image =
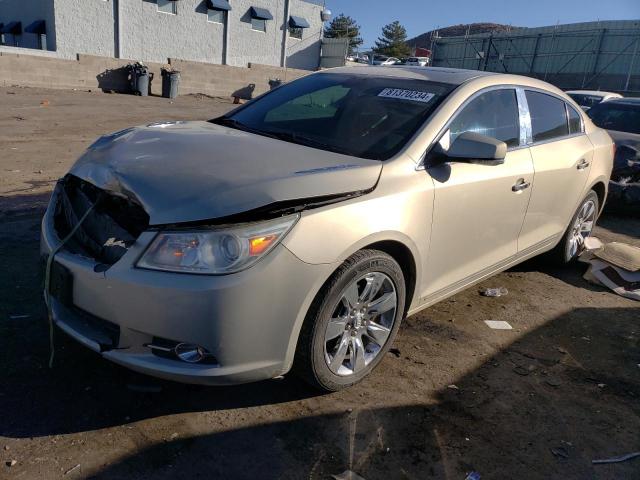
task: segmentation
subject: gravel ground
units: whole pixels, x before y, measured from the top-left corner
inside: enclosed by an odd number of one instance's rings
[[[208,119],[231,108],[229,101],[189,95],[171,102],[166,99],[11,87],[0,89],[0,366],[0,478],[123,478],[323,479],[350,469],[367,479],[462,479],[473,470],[486,479],[639,479],[640,458],[612,465],[593,465],[590,461],[640,450],[640,305],[583,281],[584,264],[559,269],[539,260],[530,261],[405,320],[393,350],[372,376],[349,391],[320,395],[292,377],[236,387],[212,388],[175,384],[137,375],[107,362],[61,334],[56,335],[57,352],[53,370],[46,366],[49,352],[38,262],[39,220],[54,182],[98,135],[140,123],[170,119]],[[640,219],[603,216],[597,233],[602,239],[624,241],[640,246]],[[478,287],[506,286],[510,294],[497,299],[478,296]],[[483,320],[507,320],[514,328],[509,331],[490,330]]]

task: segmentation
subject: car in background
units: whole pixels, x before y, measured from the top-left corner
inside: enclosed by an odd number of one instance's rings
[[[455,69],[352,66],[329,69],[291,81],[212,121],[153,123],[105,135],[92,144],[55,188],[42,223],[41,252],[46,259],[45,296],[50,322],[106,359],[137,371],[182,382],[225,385],[275,378],[292,370],[320,389],[339,390],[361,381],[386,357],[403,319],[484,279],[536,255],[553,250],[560,264],[577,258],[584,238],[590,235],[604,202],[612,163],[612,141],[563,92],[548,83],[528,77]]]
[[[365,54],[361,54],[357,56],[356,61],[358,63],[363,63],[368,64],[369,62],[369,55]]]
[[[399,59],[395,57],[389,57],[382,55],[374,55],[372,64],[375,65],[385,66],[394,65],[398,62],[399,62]]]
[[[610,209],[622,213],[633,213],[637,216],[640,211],[640,98],[618,98],[599,103],[588,110],[587,114],[595,125],[606,130],[615,142],[616,150],[614,160],[614,165],[610,183],[608,203]]]
[[[601,91],[581,90],[572,90],[564,92],[568,95],[585,111],[602,102],[618,98],[623,98],[623,96],[617,93]]]
[[[429,58],[427,57],[410,57],[406,60],[405,64],[409,66],[427,66],[429,63]]]

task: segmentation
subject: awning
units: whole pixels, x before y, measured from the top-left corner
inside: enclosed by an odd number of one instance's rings
[[[251,17],[255,19],[268,20],[272,20],[273,18],[272,14],[267,9],[256,7],[251,7],[250,11]]]
[[[21,22],[17,21],[19,22],[13,21],[15,22],[9,22],[8,24],[4,25],[0,31],[0,33],[16,35],[20,35],[22,32],[22,26]]]
[[[293,28],[308,28],[311,26],[310,25],[307,20],[301,17],[291,15],[289,19],[289,26]]]
[[[230,11],[232,9],[228,1],[229,0],[207,0],[207,4],[209,9],[218,10]]]
[[[24,31],[28,33],[39,34],[39,35],[46,34],[46,28],[45,21],[43,20],[38,20],[33,22],[26,27],[25,27]]]

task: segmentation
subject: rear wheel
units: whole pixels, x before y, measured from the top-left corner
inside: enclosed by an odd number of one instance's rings
[[[300,335],[294,368],[297,373],[314,386],[327,391],[336,391],[359,382],[380,362],[390,347],[397,332],[404,312],[405,294],[405,283],[402,271],[397,262],[386,253],[375,250],[362,250],[350,257],[333,275],[315,299],[308,313]]]
[[[552,252],[555,258],[562,263],[568,263],[576,259],[581,252],[584,244],[584,239],[591,235],[594,228],[599,210],[599,200],[597,195],[594,191],[590,191],[578,208],[572,219],[570,224],[561,241]]]

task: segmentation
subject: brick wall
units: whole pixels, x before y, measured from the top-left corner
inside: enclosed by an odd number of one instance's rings
[[[7,52],[0,49],[0,86],[15,85],[37,87],[68,89],[72,88],[113,90],[119,92],[128,92],[128,84],[125,71],[123,67],[133,61],[129,60],[79,54],[76,60],[71,60],[19,53]],[[171,65],[181,72],[180,94],[201,93],[214,96],[227,97],[237,93],[247,92],[249,85],[254,84],[253,95],[258,95],[269,90],[269,78],[280,78],[286,82],[310,73],[306,70],[284,69],[278,67],[250,64],[249,68],[237,67],[170,59]],[[160,70],[163,64],[157,63],[146,63],[153,75],[152,94],[161,94],[161,80]]]

